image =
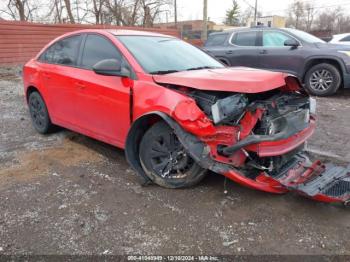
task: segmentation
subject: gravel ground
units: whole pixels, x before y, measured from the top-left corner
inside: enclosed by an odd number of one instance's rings
[[[168,190],[155,186],[141,187],[137,177],[127,164],[123,151],[113,147],[72,132],[63,130],[48,136],[39,135],[33,129],[25,104],[20,77],[13,75],[13,71],[2,68],[0,72],[0,220],[0,254],[190,254],[350,254],[350,213],[348,208],[315,202],[291,193],[281,196],[254,191],[227,181],[226,187],[222,176],[211,174],[197,187],[184,190]],[[348,142],[350,131],[349,97],[350,91],[344,91],[333,97],[318,99],[318,130],[309,143],[310,150],[321,155],[323,159],[344,163],[350,162],[350,146]]]

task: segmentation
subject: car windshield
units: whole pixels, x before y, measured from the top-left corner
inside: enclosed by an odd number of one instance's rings
[[[223,68],[224,66],[203,51],[185,42],[175,38],[152,36],[116,36],[126,47],[132,54],[146,72],[152,74],[166,74],[180,71],[204,69],[209,68]]]
[[[306,42],[311,43],[325,43],[325,41],[315,36],[300,30],[289,28],[285,28],[286,31],[288,31],[293,34],[297,37]]]

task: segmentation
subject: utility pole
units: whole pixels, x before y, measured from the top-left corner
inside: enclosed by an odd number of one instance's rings
[[[174,0],[174,12],[175,26],[177,29],[177,0]]]
[[[203,23],[202,36],[202,40],[203,42],[207,40],[208,28],[208,14],[207,12],[208,8],[208,4],[207,0],[203,0]]]
[[[254,26],[257,26],[257,0],[255,0],[255,5],[254,20]]]

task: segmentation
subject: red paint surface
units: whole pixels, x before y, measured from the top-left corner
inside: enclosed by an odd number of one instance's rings
[[[275,156],[282,155],[291,151],[304,143],[310,137],[311,137],[315,130],[316,126],[315,119],[312,118],[310,123],[308,127],[300,132],[286,139],[276,141],[268,142],[263,142],[246,147],[247,150],[255,152],[261,157]]]
[[[233,68],[208,69],[180,72],[164,75],[155,75],[154,79],[157,83],[166,84],[172,84],[186,86],[197,89],[206,90],[212,90],[233,92],[246,93],[258,93],[276,89],[285,85],[285,78],[287,75],[282,73],[241,67],[237,67]]]
[[[266,177],[264,178],[260,177],[260,179],[256,180],[250,179],[239,173],[238,171],[231,170],[223,174],[225,176],[235,182],[252,189],[259,190],[271,193],[279,194],[283,194],[289,191],[283,186],[274,180]]]

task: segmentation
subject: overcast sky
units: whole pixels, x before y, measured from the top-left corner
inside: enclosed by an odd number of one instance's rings
[[[179,20],[202,19],[203,5],[203,0],[178,0],[178,12]],[[274,14],[279,15],[286,15],[289,6],[294,0],[258,0],[258,10],[264,15],[270,15]],[[225,13],[232,5],[232,0],[208,0],[208,15],[213,22],[221,23],[224,19]],[[319,12],[321,11],[333,9],[338,6],[342,6],[345,10],[349,11],[350,7],[350,0],[304,0],[304,2],[308,2],[313,3]],[[254,6],[256,0],[237,0],[242,10],[243,10],[249,7],[249,5]]]

